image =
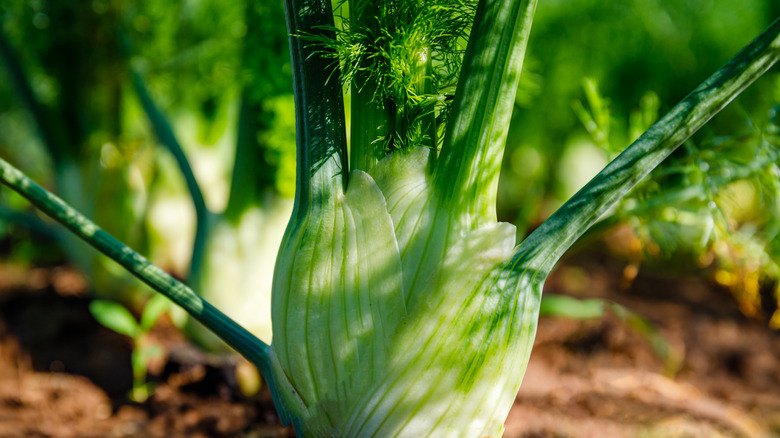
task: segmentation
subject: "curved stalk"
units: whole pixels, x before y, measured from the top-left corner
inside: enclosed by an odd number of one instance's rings
[[[330,0],[285,0],[285,9],[292,62],[296,117],[297,171],[295,206],[293,221],[305,219],[309,209],[326,204],[330,196],[346,188],[348,171],[344,106],[338,71],[333,71],[337,66],[317,47],[308,43],[297,35],[326,32],[323,27],[333,27],[333,14]]]
[[[34,205],[92,246],[122,266],[142,281],[187,311],[190,315],[212,331],[257,367],[268,384],[275,401],[278,400],[277,382],[269,358],[269,346],[264,343],[192,291],[189,287],[171,276],[139,254],[110,235],[55,195],[40,186],[4,160],[0,158],[0,181],[27,199]],[[284,416],[284,407],[277,402],[275,407]]]

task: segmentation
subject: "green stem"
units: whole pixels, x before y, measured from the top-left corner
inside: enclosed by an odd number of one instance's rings
[[[203,250],[209,229],[209,219],[211,215],[205,203],[203,195],[187,158],[170,125],[153,100],[140,75],[136,72],[132,71],[133,84],[142,106],[158,139],[171,153],[174,157],[182,174],[194,205],[196,216],[196,232],[192,252],[189,279],[196,279],[202,262]]]
[[[297,169],[296,194],[292,224],[300,224],[308,215],[309,210],[328,204],[331,196],[346,188],[348,173],[344,106],[337,63],[323,53],[321,48],[308,43],[298,36],[304,34],[333,33],[322,28],[334,28],[331,0],[285,0],[285,11],[291,54],[296,117]]]
[[[4,183],[27,199],[34,205],[92,246],[122,266],[156,291],[166,296],[189,313],[194,318],[212,331],[257,367],[268,384],[274,398],[279,413],[284,413],[284,407],[276,401],[279,400],[276,381],[269,358],[269,346],[264,343],[192,291],[189,287],[175,279],[139,254],[110,235],[52,193],[47,191],[4,160],[0,158],[0,182]]]
[[[379,102],[374,99],[376,84],[372,82],[368,83],[357,77],[352,85],[351,96],[350,157],[349,161],[350,169],[359,169],[368,172],[383,156],[382,141],[389,133],[389,118],[388,111],[382,108]]]
[[[435,175],[435,184],[447,209],[454,212],[467,212],[459,219],[467,229],[476,228],[485,223],[494,222],[498,180],[509,121],[514,105],[514,101],[537,0],[500,0],[496,1],[480,1],[464,58],[453,105]]]
[[[521,243],[514,257],[515,260],[522,259],[532,262],[532,267],[548,273],[568,248],[616,202],[695,132],[780,59],[780,18],[726,64],[701,84],[606,167]]]
[[[213,318],[229,319],[213,308],[185,285],[169,275],[140,255],[108,234],[58,197],[40,186],[4,160],[0,158],[0,180],[28,200],[37,207],[104,254],[114,260],[154,289],[163,294],[182,307],[202,323],[219,331],[227,337],[236,339],[236,349],[253,357],[266,354],[267,346],[233,322],[214,323]]]

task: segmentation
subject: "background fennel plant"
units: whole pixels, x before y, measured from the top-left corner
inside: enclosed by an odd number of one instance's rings
[[[282,4],[236,6],[221,11],[220,24],[229,25],[244,13],[248,22],[267,23],[263,26],[253,26],[243,39],[230,35],[215,36],[203,46],[215,46],[237,59],[241,80],[236,84],[224,77],[222,83],[211,78],[208,88],[199,83],[187,96],[186,103],[204,107],[197,124],[200,132],[181,136],[180,121],[167,115],[160,95],[146,81],[150,67],[134,47],[139,11],[130,8],[86,5],[52,5],[43,9],[55,22],[68,14],[78,17],[74,24],[89,30],[66,32],[67,38],[52,41],[24,33],[21,41],[40,38],[30,45],[12,41],[0,30],[0,54],[20,107],[27,109],[42,144],[43,157],[29,147],[25,155],[43,169],[51,168],[54,178],[46,173],[38,178],[55,180],[58,192],[111,230],[122,230],[117,235],[173,271],[265,340],[270,342],[270,280],[274,256],[292,203],[292,183],[276,176],[294,160],[294,150],[288,153],[278,145],[292,142],[289,128],[275,119],[288,119],[285,103],[292,101],[289,78],[270,69],[262,60],[274,59],[273,66],[284,65],[287,54],[285,32],[276,24],[284,17]],[[138,284],[123,278],[121,294],[116,284],[123,273],[103,257],[95,257],[88,248],[73,244],[73,236],[42,225],[37,227],[55,236],[62,247],[87,275],[96,296],[119,301],[131,308],[139,307],[147,298],[136,292]],[[205,145],[232,142],[233,160],[223,160],[233,188],[223,206],[207,202],[209,185],[195,176],[192,144]],[[172,60],[168,39],[187,40],[204,33],[197,16],[177,26],[165,27],[155,41],[142,40],[146,52],[162,52],[179,75],[184,74],[178,64],[189,61],[185,53]],[[181,175],[195,213],[193,240],[184,214],[174,219],[174,235],[160,217],[187,209],[186,200],[175,193],[177,171]],[[67,65],[74,62],[91,76],[101,77],[111,69],[118,74],[103,87],[75,87],[82,82]],[[66,87],[60,102],[34,88],[42,74],[51,76],[51,88]],[[100,62],[82,62],[81,58],[60,60],[55,53],[69,54],[89,44],[96,45],[92,53]],[[211,349],[223,349],[224,345],[193,325],[190,334]],[[75,136],[60,135],[62,120],[82,120]],[[11,23],[24,9],[7,4],[7,29],[26,32]],[[240,101],[235,126],[224,126],[230,101]],[[168,13],[171,8],[140,4],[141,11],[156,17]],[[148,130],[161,147],[147,147],[136,132]],[[41,62],[18,49],[41,45]],[[12,149],[9,159],[25,164]],[[99,43],[89,40],[92,33],[102,36]],[[245,299],[255,300],[256,306],[244,306]],[[225,281],[234,281],[234,287],[223,288]],[[255,266],[271,266],[262,271]],[[93,185],[102,188],[94,194]]]
[[[259,366],[271,384],[284,419],[294,422],[300,434],[380,434],[469,432],[496,435],[516,391],[530,350],[543,279],[567,247],[613,203],[737,93],[773,63],[778,53],[777,24],[668,114],[516,248],[512,226],[495,223],[495,196],[504,132],[515,99],[501,99],[515,92],[535,2],[480,2],[439,154],[433,148],[399,149],[386,159],[376,152],[374,140],[351,147],[371,147],[354,168],[348,163],[339,82],[328,80],[333,63],[297,35],[291,39],[298,117],[299,167],[295,209],[277,266],[273,350],[254,340],[185,288],[112,240],[4,163],[2,179],[69,225],[185,307]],[[329,3],[287,2],[291,35],[314,33],[332,26]],[[340,303],[355,315],[346,328],[332,328],[327,318],[344,316],[294,304],[313,301]],[[464,392],[455,404],[443,404],[449,390],[423,385],[432,372]],[[375,294],[377,309],[366,309],[354,301],[362,294]],[[387,406],[399,402],[417,383],[422,390],[399,410]],[[478,416],[464,415],[485,398],[496,404]],[[328,352],[321,344],[307,338],[312,334],[346,347]],[[416,349],[416,342],[445,335],[436,349]],[[365,258],[348,255],[373,252],[380,262],[365,264]],[[363,361],[373,366],[360,369],[350,381],[342,380]],[[332,268],[341,256],[347,263],[340,273]],[[340,355],[332,369],[325,355]],[[377,234],[390,241],[364,239]],[[434,369],[419,369],[427,363],[435,364]]]

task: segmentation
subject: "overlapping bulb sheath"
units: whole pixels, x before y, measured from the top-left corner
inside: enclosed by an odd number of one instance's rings
[[[291,38],[298,117],[298,183],[295,208],[277,260],[273,290],[273,341],[270,354],[287,417],[304,437],[498,437],[521,382],[534,337],[542,284],[546,274],[517,258],[514,225],[496,222],[495,201],[500,163],[535,1],[480,1],[441,149],[417,146],[393,151],[375,161],[368,159],[347,164],[340,84],[332,72],[324,81],[321,73],[333,64],[302,38]],[[300,28],[330,14],[328,2],[292,2],[287,2],[290,28]],[[375,152],[361,153],[354,148],[374,148],[378,142],[362,142],[353,135],[352,156],[377,156]],[[362,109],[353,107],[353,124]]]
[[[511,224],[492,222],[470,230],[464,229],[440,204],[425,172],[425,150],[412,153],[392,155],[379,163],[371,174],[358,170],[351,172],[348,190],[334,193],[327,204],[286,237],[277,267],[274,297],[274,329],[273,358],[288,380],[279,386],[311,436],[365,437],[422,436],[498,436],[520,385],[532,343],[543,275],[519,268],[510,261],[515,250],[515,229]]]

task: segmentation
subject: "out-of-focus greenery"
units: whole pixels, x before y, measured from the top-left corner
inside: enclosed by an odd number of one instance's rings
[[[539,3],[529,46],[530,62],[526,63],[523,82],[507,143],[499,202],[499,215],[506,220],[517,221],[519,233],[524,234],[522,224],[536,225],[574,192],[582,184],[571,184],[570,176],[590,168],[579,180],[584,181],[603,166],[603,156],[593,148],[582,145],[583,141],[593,145],[572,108],[572,100],[583,100],[582,78],[591,77],[599,86],[601,95],[610,100],[619,145],[626,145],[630,113],[648,92],[654,92],[662,104],[662,114],[765,28],[780,14],[780,4],[771,0],[737,0],[725,3],[708,0],[636,0],[614,1],[584,0],[553,0]],[[771,105],[768,101],[770,76],[753,85],[737,102],[756,117],[762,116]],[[743,120],[739,118],[718,116],[716,129],[732,132]],[[580,169],[575,173],[570,164],[575,162]]]
[[[612,249],[626,254],[632,263],[625,273],[630,281],[637,274],[639,265],[649,266],[666,273],[676,274],[698,270],[709,274],[717,282],[731,290],[745,315],[758,318],[765,317],[764,306],[770,315],[770,326],[780,329],[780,273],[778,243],[780,239],[780,155],[779,122],[780,100],[774,100],[778,104],[759,119],[751,119],[747,112],[742,112],[743,126],[731,135],[705,135],[698,141],[690,140],[623,198],[601,224],[602,230],[622,224],[629,224],[634,234],[628,239],[616,239],[611,242]],[[599,93],[597,85],[592,79],[585,79],[584,84],[587,105],[575,100],[574,109],[595,146],[607,157],[615,156],[627,145],[619,143],[622,134],[613,130],[616,124],[611,116],[610,105]],[[657,117],[659,104],[657,96],[651,92],[641,99],[639,108],[630,114],[629,140],[646,129]],[[774,305],[763,299],[761,291],[774,291]],[[780,80],[773,83],[780,92]]]
[[[77,207],[106,224],[109,230],[123,239],[143,247],[140,210],[149,180],[143,143],[124,135],[121,115],[122,88],[121,59],[114,34],[117,24],[117,13],[99,17],[88,2],[76,4],[39,1],[26,2],[9,0],[0,4],[0,56],[1,73],[0,95],[4,96],[0,117],[6,120],[12,134],[0,136],[0,150],[52,186]],[[70,258],[98,282],[105,277],[104,260],[95,257],[85,244],[56,229],[53,233]]]
[[[516,223],[521,234],[547,216],[688,91],[780,15],[780,2],[744,0],[720,4],[706,0],[630,0],[623,2],[576,0],[540,2],[529,49],[532,62],[527,63],[508,141],[500,188],[499,215]],[[780,104],[780,76],[776,70],[758,81],[635,190],[603,225],[629,223],[636,235],[632,269],[626,270],[635,275],[638,264],[671,272],[684,267],[700,269],[733,292],[745,315],[772,316],[771,326],[780,328],[780,317],[775,300],[780,300],[780,277],[778,273],[780,220],[775,106]]]

